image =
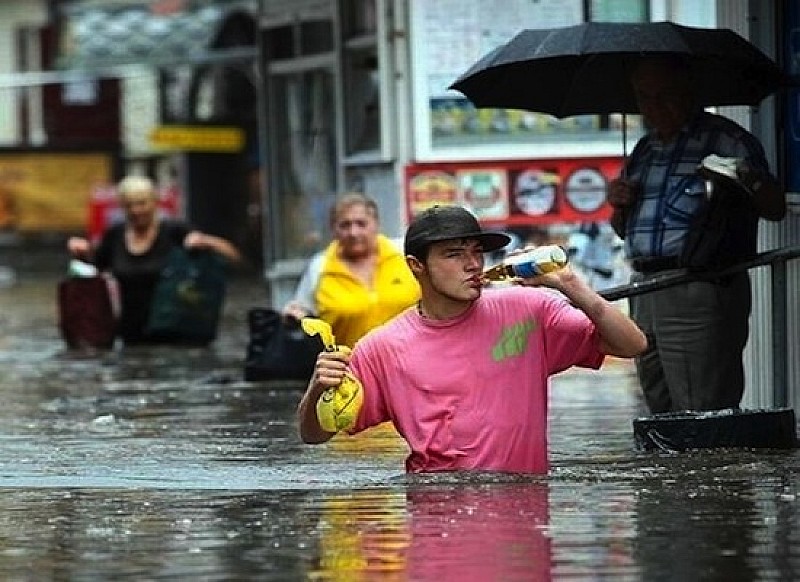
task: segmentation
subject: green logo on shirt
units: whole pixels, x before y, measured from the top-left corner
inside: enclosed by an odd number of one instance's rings
[[[521,322],[513,324],[503,329],[499,340],[492,349],[492,357],[494,361],[499,361],[522,354],[526,349],[529,335],[537,328],[536,322],[532,319],[528,319]]]

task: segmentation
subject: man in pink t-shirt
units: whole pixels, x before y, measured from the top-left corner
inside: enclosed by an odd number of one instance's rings
[[[646,349],[646,337],[629,318],[601,297],[567,267],[556,272],[518,281],[519,286],[484,290],[484,253],[500,249],[510,241],[506,234],[482,231],[474,216],[459,206],[436,206],[420,213],[409,226],[405,239],[405,254],[409,266],[421,285],[422,297],[416,309],[409,309],[359,340],[351,356],[338,352],[324,352],[319,356],[313,376],[298,408],[300,437],[307,443],[324,443],[335,434],[322,429],[316,415],[316,402],[325,389],[338,385],[348,368],[361,382],[365,400],[351,434],[386,421],[392,421],[412,450],[405,464],[408,472],[470,470],[547,473],[547,393],[549,376],[572,366],[599,368],[605,355],[633,357]]]

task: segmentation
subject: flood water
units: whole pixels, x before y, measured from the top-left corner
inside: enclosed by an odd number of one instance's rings
[[[791,580],[800,578],[797,451],[705,451],[676,454],[637,452],[633,443],[632,419],[645,414],[629,363],[611,361],[601,372],[570,371],[553,379],[550,446],[553,469],[548,477],[449,474],[406,477],[403,470],[404,446],[389,427],[319,446],[302,445],[296,436],[292,417],[302,389],[296,384],[243,382],[242,369],[246,338],[246,310],[265,301],[260,281],[236,280],[231,285],[220,339],[209,348],[121,349],[93,356],[66,352],[58,334],[55,316],[55,278],[36,275],[0,292],[0,579],[14,581],[63,580],[399,580],[409,581],[612,580]]]

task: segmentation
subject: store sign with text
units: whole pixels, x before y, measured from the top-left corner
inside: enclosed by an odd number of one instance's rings
[[[419,212],[435,204],[457,204],[469,209],[484,223],[511,226],[540,225],[573,222],[600,222],[609,220],[611,209],[606,202],[607,183],[619,175],[623,159],[616,157],[597,158],[434,163],[406,165],[404,183],[407,217],[411,218]]]

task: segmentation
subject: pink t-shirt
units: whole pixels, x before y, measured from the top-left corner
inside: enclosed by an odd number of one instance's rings
[[[478,469],[489,471],[544,473],[548,472],[547,427],[548,376],[574,365],[598,369],[605,356],[598,350],[599,337],[587,316],[560,296],[548,290],[514,287],[486,291],[464,314],[449,320],[428,320],[410,308],[386,324],[371,331],[355,347],[350,366],[364,386],[364,404],[352,434],[390,420],[412,449],[405,466],[408,472]]]

